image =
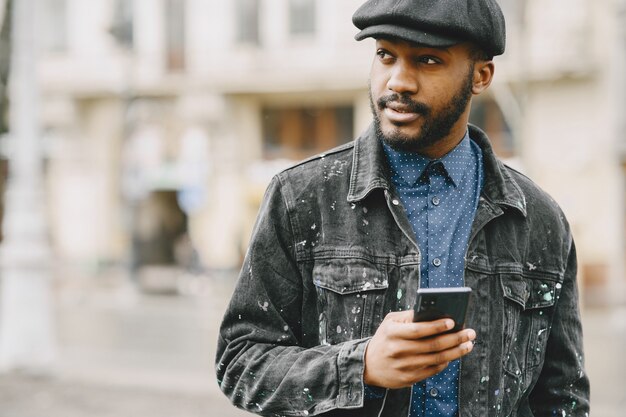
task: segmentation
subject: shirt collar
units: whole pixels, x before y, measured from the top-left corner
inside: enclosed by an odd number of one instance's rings
[[[408,185],[411,186],[415,185],[424,172],[431,160],[428,158],[415,153],[395,150],[385,143],[381,141],[393,175],[392,181],[397,182],[402,181]]]
[[[407,152],[395,150],[383,142],[383,147],[393,174],[393,178],[394,182],[401,180],[410,186],[414,186],[423,174],[427,167],[432,164],[440,161],[443,166],[443,170],[455,187],[459,185],[467,171],[473,169],[474,156],[470,142],[469,134],[467,131],[465,136],[457,146],[451,151],[439,159],[433,160],[421,155],[411,152]]]

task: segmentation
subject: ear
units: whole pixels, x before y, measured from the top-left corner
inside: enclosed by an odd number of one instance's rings
[[[492,60],[487,61],[476,61],[474,64],[474,73],[472,89],[472,93],[475,95],[479,95],[488,88],[492,81],[494,74],[495,70],[495,66]]]

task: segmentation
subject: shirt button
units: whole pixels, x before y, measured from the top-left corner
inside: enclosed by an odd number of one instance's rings
[[[431,388],[433,389],[430,389],[429,393],[431,397],[437,397],[439,393],[437,389],[435,388]]]
[[[432,203],[433,205],[438,206],[440,203],[440,198],[438,197],[433,197],[432,199]]]
[[[433,261],[433,265],[436,267],[442,266],[441,265],[442,263],[440,259],[439,258],[435,258]]]

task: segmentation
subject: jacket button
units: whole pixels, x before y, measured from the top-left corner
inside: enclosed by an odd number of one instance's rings
[[[397,199],[393,199],[392,202],[393,205],[398,206],[400,204],[398,200]]]

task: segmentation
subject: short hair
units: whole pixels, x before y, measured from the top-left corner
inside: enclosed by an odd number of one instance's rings
[[[474,62],[479,61],[489,61],[493,60],[493,55],[492,55],[488,53],[482,48],[475,44],[472,44],[470,48],[470,57]]]

